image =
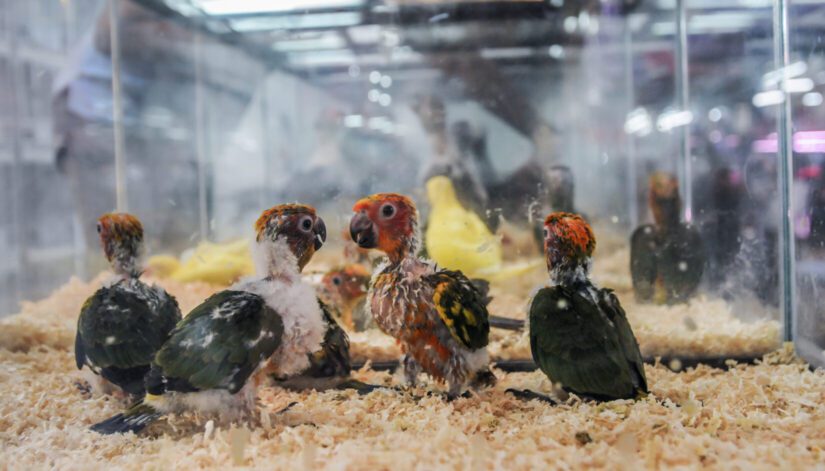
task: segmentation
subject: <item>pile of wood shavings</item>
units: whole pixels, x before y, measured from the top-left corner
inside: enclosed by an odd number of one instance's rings
[[[801,469],[817,467],[825,460],[825,372],[812,372],[785,351],[755,366],[738,365],[726,371],[702,367],[677,374],[659,365],[646,367],[652,395],[638,402],[616,401],[605,404],[582,403],[574,397],[556,408],[540,402],[522,402],[503,392],[507,386],[547,391],[549,383],[540,373],[497,373],[500,379],[495,389],[482,392],[480,396],[447,403],[438,396],[426,396],[422,388],[414,391],[419,397],[385,390],[361,397],[351,391],[338,391],[295,393],[268,386],[259,392],[260,415],[232,425],[216,417],[185,414],[159,422],[141,435],[102,436],[88,430],[89,425],[119,411],[125,404],[115,398],[84,393],[75,386],[77,375],[70,350],[33,345],[25,352],[0,348],[0,469],[173,469],[224,468],[235,464],[260,469],[533,469],[537,467],[623,469],[708,466],[723,469]],[[385,373],[362,371],[357,378],[379,384],[395,380]],[[277,413],[293,401],[298,403],[284,413]]]

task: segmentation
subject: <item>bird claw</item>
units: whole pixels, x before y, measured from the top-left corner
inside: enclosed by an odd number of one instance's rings
[[[557,405],[560,403],[558,401],[548,396],[543,394],[537,393],[528,389],[521,390],[512,388],[508,388],[505,392],[509,393],[522,400],[528,401],[531,400],[537,400],[541,401],[546,402],[552,405]]]
[[[90,383],[82,380],[79,380],[74,383],[75,386],[85,398],[91,397],[92,387]]]

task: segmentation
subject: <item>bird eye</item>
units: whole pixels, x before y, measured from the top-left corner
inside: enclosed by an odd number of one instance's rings
[[[300,229],[305,232],[309,232],[312,228],[312,222],[311,217],[307,216],[304,216],[301,220],[299,224]]]
[[[395,207],[391,204],[388,203],[382,206],[380,211],[383,218],[391,218],[395,213]]]
[[[101,233],[102,229],[102,227],[101,223],[98,222],[96,226],[97,233]]]
[[[336,276],[332,278],[332,283],[336,286],[337,286],[341,285],[342,281],[340,277],[338,276]]]
[[[549,237],[549,230],[546,228],[543,230],[544,236],[545,239]]]

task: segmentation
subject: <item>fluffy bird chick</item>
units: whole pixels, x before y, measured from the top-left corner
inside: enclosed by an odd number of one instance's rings
[[[366,309],[365,302],[370,280],[372,275],[366,267],[360,264],[350,264],[340,268],[334,269],[326,273],[321,280],[320,294],[333,311],[337,313],[340,320],[349,330],[361,332],[374,326],[372,319]]]
[[[591,227],[577,214],[558,212],[549,214],[544,223],[544,246],[547,266],[551,285],[540,290],[533,299],[529,310],[531,350],[535,363],[555,383],[560,383],[565,390],[590,399],[607,400],[636,397],[647,392],[647,385],[643,363],[638,344],[617,297],[608,289],[600,289],[589,280],[588,276],[595,239]],[[514,391],[520,396],[553,401],[548,397],[528,391]]]
[[[143,377],[148,372],[155,353],[167,339],[181,316],[177,301],[160,287],[148,286],[139,280],[142,269],[141,258],[143,247],[143,227],[135,216],[125,213],[109,213],[99,217],[97,228],[103,250],[115,274],[115,279],[89,297],[82,306],[78,321],[75,342],[75,357],[78,370],[87,366],[92,372],[131,395],[141,397],[144,393]]]
[[[300,272],[326,239],[325,224],[311,206],[288,204],[273,207],[262,214],[255,224],[256,240],[253,246],[257,273],[255,277],[240,281],[226,290],[216,293],[191,311],[173,330],[170,337],[157,352],[145,380],[147,394],[144,400],[126,411],[92,427],[96,431],[103,433],[137,432],[165,413],[187,409],[207,411],[241,411],[253,407],[257,388],[265,373],[274,373],[285,377],[301,373],[311,366],[310,355],[320,349],[326,330],[323,314],[312,287],[301,281]]]
[[[638,301],[662,304],[672,304],[688,301],[696,291],[701,281],[706,262],[706,257],[700,233],[695,227],[680,220],[681,202],[677,180],[673,175],[663,172],[656,172],[650,176],[649,203],[654,219],[654,225],[644,225],[637,228],[631,236],[631,273],[635,295]]]
[[[438,269],[434,263],[420,259],[415,255],[419,245],[417,209],[409,198],[398,194],[385,193],[372,195],[357,202],[353,207],[354,215],[350,224],[351,237],[361,248],[375,248],[387,255],[387,261],[375,271],[367,297],[367,306],[378,327],[398,341],[404,354],[402,362],[406,381],[413,385],[422,370],[439,381],[447,381],[449,397],[454,397],[464,391],[468,385],[474,387],[494,384],[495,378],[488,366],[489,361],[487,349],[490,325],[483,297],[472,283],[461,272]]]

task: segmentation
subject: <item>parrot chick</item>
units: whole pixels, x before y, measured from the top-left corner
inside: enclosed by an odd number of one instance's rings
[[[402,361],[406,381],[413,385],[422,370],[439,381],[447,381],[449,398],[463,393],[468,385],[475,388],[495,384],[495,377],[490,370],[487,349],[490,327],[483,297],[469,279],[460,272],[438,269],[434,263],[420,259],[416,255],[419,245],[417,208],[407,196],[391,193],[371,195],[359,201],[352,207],[355,214],[350,223],[350,236],[360,247],[379,249],[388,259],[376,269],[367,296],[367,306],[378,328],[398,341],[404,354]]]
[[[78,319],[75,343],[75,357],[78,370],[86,366],[95,374],[131,395],[139,397],[144,394],[143,376],[148,372],[155,353],[169,337],[172,330],[182,317],[176,299],[158,286],[148,286],[139,280],[142,270],[143,226],[135,216],[125,213],[109,213],[101,216],[96,225],[104,253],[115,274],[115,279],[89,297],[83,305]]]
[[[334,269],[326,273],[322,279],[320,289],[321,296],[338,316],[348,329],[358,332],[374,327],[371,317],[366,309],[365,302],[370,280],[372,275],[366,267],[360,264],[350,264],[340,268]]]
[[[532,300],[529,312],[531,350],[534,361],[553,383],[561,383],[562,389],[597,401],[633,398],[648,392],[643,362],[638,344],[617,297],[608,289],[599,289],[588,278],[595,241],[592,229],[578,214],[555,212],[546,217],[543,230],[546,262],[550,277],[550,286],[540,290]],[[519,396],[556,402],[546,396],[529,391],[513,391]]]
[[[670,304],[686,302],[690,299],[699,287],[706,263],[706,257],[700,233],[692,224],[680,222],[681,202],[677,180],[673,175],[663,172],[656,172],[650,176],[649,202],[655,224],[639,226],[631,236],[631,274],[636,299],[641,302],[653,302],[659,304]]]
[[[92,430],[106,434],[139,431],[165,413],[190,409],[212,412],[228,410],[235,412],[253,408],[257,385],[269,373],[285,377],[302,373],[311,367],[311,355],[321,349],[327,327],[322,310],[312,287],[301,280],[300,272],[326,239],[325,224],[312,207],[298,204],[285,204],[264,211],[255,224],[256,238],[253,247],[257,274],[213,295],[190,312],[173,330],[170,337],[158,351],[145,378],[146,398],[125,412],[93,426]]]
[[[450,179],[444,176],[436,176],[429,179],[426,184],[428,197],[431,208],[425,238],[427,254],[440,265],[467,273],[470,277],[480,277],[479,273],[487,269],[499,268],[503,261],[501,243],[476,213],[465,208],[458,200],[453,184]]]

